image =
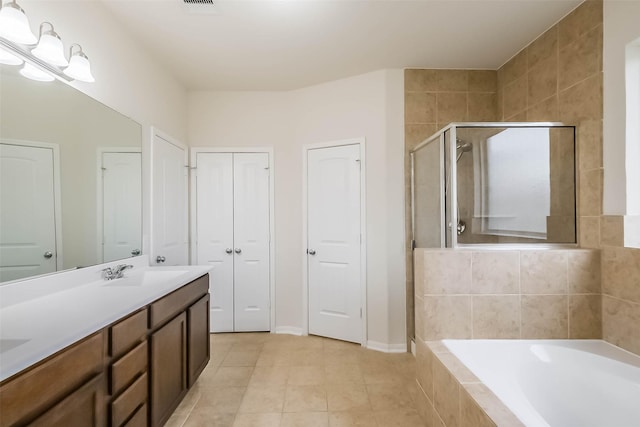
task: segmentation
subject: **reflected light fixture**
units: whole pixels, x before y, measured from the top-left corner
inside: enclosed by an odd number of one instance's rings
[[[69,66],[62,72],[66,75],[76,80],[87,82],[96,82],[91,72],[89,59],[84,53],[81,46],[78,44],[72,44],[69,50]],[[74,53],[73,50],[75,46],[79,49]]]
[[[29,25],[28,19],[24,11],[16,2],[16,0],[12,0],[0,7],[0,36],[15,43],[30,45],[37,43],[37,38],[32,32]]]
[[[13,65],[20,65],[24,62],[22,59],[15,55],[9,52],[4,49],[0,48],[0,64]]]
[[[55,80],[54,76],[42,70],[27,62],[21,70],[19,71],[21,75],[32,80],[43,82],[50,82]]]
[[[40,26],[40,35],[37,46],[33,49],[31,53],[38,58],[54,66],[63,67],[69,64],[64,55],[64,48],[61,40],[58,34],[55,32],[52,24],[48,22],[43,22]],[[49,26],[50,30],[43,31],[45,26]]]

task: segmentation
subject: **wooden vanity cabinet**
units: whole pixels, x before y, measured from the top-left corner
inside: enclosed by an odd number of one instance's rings
[[[161,426],[166,422],[209,361],[209,275],[204,275],[156,301],[16,375],[0,383],[0,427],[24,426],[57,426],[132,427]]]

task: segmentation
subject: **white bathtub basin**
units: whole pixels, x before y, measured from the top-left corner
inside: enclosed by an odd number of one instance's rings
[[[640,358],[603,341],[595,340],[443,340],[444,344],[528,427],[629,427],[640,426]]]

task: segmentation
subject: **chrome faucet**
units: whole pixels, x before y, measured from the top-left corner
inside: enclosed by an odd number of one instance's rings
[[[133,268],[133,265],[121,264],[114,267],[108,267],[102,270],[103,274],[103,278],[106,280],[111,280],[121,278],[123,277],[124,270],[128,269]]]

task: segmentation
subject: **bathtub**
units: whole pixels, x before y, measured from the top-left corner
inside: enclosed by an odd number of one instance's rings
[[[462,362],[528,427],[548,426],[555,427],[640,427],[640,357],[600,340],[442,340],[447,348]]]

